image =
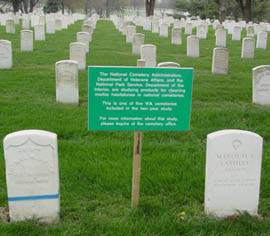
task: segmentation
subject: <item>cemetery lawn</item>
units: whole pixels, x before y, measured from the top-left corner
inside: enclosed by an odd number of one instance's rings
[[[205,235],[209,236],[226,235],[265,236],[270,235],[270,107],[252,105],[252,67],[270,64],[270,44],[267,50],[256,49],[255,59],[241,59],[241,42],[233,41],[228,35],[227,43],[229,50],[229,76],[211,75],[212,54],[215,43],[214,31],[210,28],[208,39],[200,41],[200,58],[187,58],[186,53],[186,36],[183,35],[183,44],[180,46],[170,45],[170,38],[161,38],[156,34],[145,32],[145,42],[157,45],[157,62],[173,61],[180,63],[182,67],[195,67],[191,123],[191,130],[187,132],[143,132],[143,147],[140,208],[134,210],[130,208],[131,192],[133,148],[133,132],[87,132],[88,109],[87,71],[79,72],[80,106],[57,105],[55,101],[55,74],[54,65],[57,61],[69,58],[69,43],[76,41],[76,33],[80,31],[82,22],[78,22],[67,29],[52,35],[46,35],[46,42],[34,42],[34,52],[20,52],[19,25],[15,35],[5,34],[5,28],[0,25],[0,39],[12,40],[13,52],[13,69],[0,71],[0,135],[1,141],[8,133],[28,129],[39,129],[54,132],[58,135],[59,163],[60,169],[61,220],[58,224],[47,226],[33,221],[22,223],[0,223],[0,235],[4,236],[79,235],[104,235],[108,236],[161,235],[171,236],[178,235],[194,236]],[[207,134],[223,129],[240,129],[256,132],[264,138],[264,143],[259,211],[260,219],[244,214],[237,218],[217,220],[204,214],[204,194],[206,143]],[[131,55],[131,45],[125,44],[125,38],[113,26],[112,22],[103,20],[98,22],[87,58],[87,65],[135,66],[139,57]],[[3,145],[0,145],[0,207],[8,207],[6,188]],[[143,32],[142,28],[138,27],[137,32]]]

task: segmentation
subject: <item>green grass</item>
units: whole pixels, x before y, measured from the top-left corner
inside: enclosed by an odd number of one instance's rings
[[[183,46],[170,45],[170,38],[161,38],[156,34],[145,32],[145,42],[157,45],[157,62],[174,61],[180,63],[184,67],[195,67],[195,73],[191,125],[190,132],[144,132],[142,166],[140,207],[134,211],[130,207],[132,172],[133,132],[87,132],[87,71],[79,73],[80,103],[79,107],[55,104],[55,80],[54,63],[69,58],[69,43],[74,42],[76,38],[76,32],[80,31],[82,22],[78,22],[66,30],[47,36],[47,42],[35,42],[35,52],[20,52],[19,26],[15,35],[5,34],[5,28],[0,26],[0,38],[12,40],[14,64],[12,70],[0,70],[0,139],[11,132],[27,129],[40,129],[54,132],[58,135],[61,199],[61,222],[55,225],[45,226],[35,222],[17,223],[0,223],[0,236],[82,235],[115,235],[120,236],[151,235],[221,236],[225,235],[244,236],[265,236],[270,234],[270,107],[252,105],[252,67],[269,64],[270,50],[256,49],[255,59],[241,59],[241,42],[234,42],[228,37],[228,46],[230,54],[229,76],[211,75],[212,53],[215,42],[214,32],[210,28],[208,39],[200,41],[200,58],[187,58],[186,53],[186,37],[183,35]],[[259,213],[267,218],[263,221],[244,214],[238,220],[217,220],[206,216],[203,211],[206,139],[207,134],[221,129],[241,129],[256,132],[264,138],[264,142]],[[125,43],[125,37],[115,30],[112,23],[108,21],[99,21],[92,41],[87,59],[88,65],[135,66],[138,57],[131,54],[131,45]],[[7,199],[3,150],[0,144],[0,206],[7,207]],[[182,221],[179,215],[182,211],[186,214]],[[139,26],[137,32],[144,32]]]

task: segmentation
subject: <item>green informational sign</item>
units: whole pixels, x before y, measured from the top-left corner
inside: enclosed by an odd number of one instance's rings
[[[140,131],[147,130],[174,131],[182,131],[190,129],[190,119],[192,95],[193,69],[183,68],[148,68],[126,67],[101,67],[89,66],[89,102],[88,106],[89,110],[89,130],[136,130]]]

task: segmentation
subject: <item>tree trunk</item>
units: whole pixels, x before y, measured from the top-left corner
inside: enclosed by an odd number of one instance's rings
[[[251,0],[246,0],[246,2],[245,6],[243,0],[236,0],[236,1],[239,5],[240,9],[241,9],[244,20],[247,22],[251,21]]]
[[[30,0],[30,7],[29,12],[31,12],[32,13],[34,9],[36,2],[35,4],[35,0]]]
[[[62,11],[63,16],[65,12],[65,9],[64,0],[61,1]]]
[[[17,0],[13,0],[15,1],[12,1],[13,11],[15,13],[19,11],[20,3],[21,2]]]
[[[226,18],[226,1],[222,0],[219,0],[219,20],[221,24]]]
[[[28,0],[24,0],[23,3],[24,13],[28,14]]]
[[[106,0],[106,18],[109,18],[110,13],[109,4],[109,0]]]
[[[155,1],[156,0],[145,0],[146,6],[146,15],[147,17],[152,16],[154,15]]]
[[[245,11],[245,19],[247,22],[251,21],[251,0],[246,0],[246,3],[244,11]]]

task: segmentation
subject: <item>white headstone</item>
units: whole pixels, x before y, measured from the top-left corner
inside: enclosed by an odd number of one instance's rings
[[[55,30],[58,31],[62,30],[62,20],[58,19],[56,19],[55,22]]]
[[[232,40],[236,41],[240,41],[241,39],[241,32],[242,28],[239,26],[234,26],[233,29],[232,36]]]
[[[86,48],[86,51],[88,54],[89,50],[90,34],[86,32],[78,32],[77,35],[77,41],[81,43],[84,43]]]
[[[69,104],[73,104],[78,105],[79,103],[79,97],[78,76],[78,62],[70,60],[63,60],[65,61],[60,61],[56,63],[56,101],[60,103]]]
[[[35,40],[40,41],[44,41],[45,39],[45,26],[43,25],[37,25],[34,27],[35,33]]]
[[[226,47],[226,44],[227,34],[226,30],[220,29],[218,30],[216,30],[216,46],[219,47]]]
[[[86,67],[86,48],[84,43],[77,42],[75,43],[71,43],[70,46],[70,60],[77,61],[78,63],[78,67],[80,70],[84,70]]]
[[[254,26],[250,25],[248,25],[247,28],[247,37],[254,37],[255,33]]]
[[[33,31],[29,30],[22,30],[21,33],[21,51],[33,51]]]
[[[141,47],[144,43],[144,34],[139,33],[135,33],[137,34],[134,34],[132,45],[132,54],[136,55],[140,55],[141,51]]]
[[[248,58],[252,59],[254,58],[255,46],[255,40],[252,38],[245,38],[243,39],[242,48],[242,53],[241,57],[244,58]]]
[[[199,49],[199,38],[196,36],[192,35],[187,37],[187,56],[190,57],[198,57],[200,56]]]
[[[156,67],[156,46],[151,44],[146,44],[141,46],[141,59],[144,60],[145,60],[145,67]]]
[[[182,43],[182,28],[173,28],[172,31],[172,44],[177,45],[181,45]]]
[[[263,65],[265,66],[261,66],[254,68],[253,69],[253,103],[261,105],[270,105],[270,65]]]
[[[87,32],[91,35],[93,32],[93,28],[89,25],[86,24],[82,25],[82,32]]]
[[[22,22],[22,29],[27,30],[30,28],[30,19],[27,17],[23,17]]]
[[[10,33],[15,34],[15,24],[14,20],[7,20],[6,23],[6,33]]]
[[[199,25],[197,28],[197,37],[199,37],[201,39],[206,39],[207,37],[207,31],[205,25]]]
[[[159,33],[159,21],[157,20],[155,21],[153,21],[152,26],[152,33]]]
[[[49,20],[48,22],[47,20],[46,29],[46,33],[49,34],[55,34],[55,20]]]
[[[6,40],[0,40],[0,69],[8,69],[12,68],[12,45],[10,41]]]
[[[146,18],[143,25],[143,30],[147,31],[151,31],[152,29],[152,23],[150,18]]]
[[[192,35],[192,30],[193,26],[192,23],[186,23],[185,30],[185,34],[188,35]]]
[[[227,48],[219,47],[221,48],[214,48],[213,54],[212,69],[212,73],[215,74],[228,74],[229,55],[229,52]]]
[[[168,37],[168,24],[164,23],[160,24],[160,37]]]
[[[35,219],[45,223],[56,223],[59,219],[60,206],[59,185],[58,154],[57,141],[57,135],[50,132],[38,130],[27,130],[9,134],[4,139],[4,152],[6,168],[6,175],[8,198],[10,221],[21,221]]]
[[[161,62],[163,63],[159,63],[158,66],[160,68],[180,68],[180,64],[179,64],[175,62]]]
[[[127,43],[132,43],[133,41],[134,34],[136,33],[136,26],[127,26],[126,42]]]
[[[260,182],[262,151],[263,139],[255,133],[239,130],[224,130],[209,134],[207,137],[206,172],[205,187],[205,212],[219,217],[226,217],[234,215],[245,211],[252,215],[257,215],[258,206],[259,202]]]
[[[257,38],[257,46],[256,46],[257,48],[266,49],[267,47],[267,41],[268,33],[264,31],[262,31],[258,33]]]

